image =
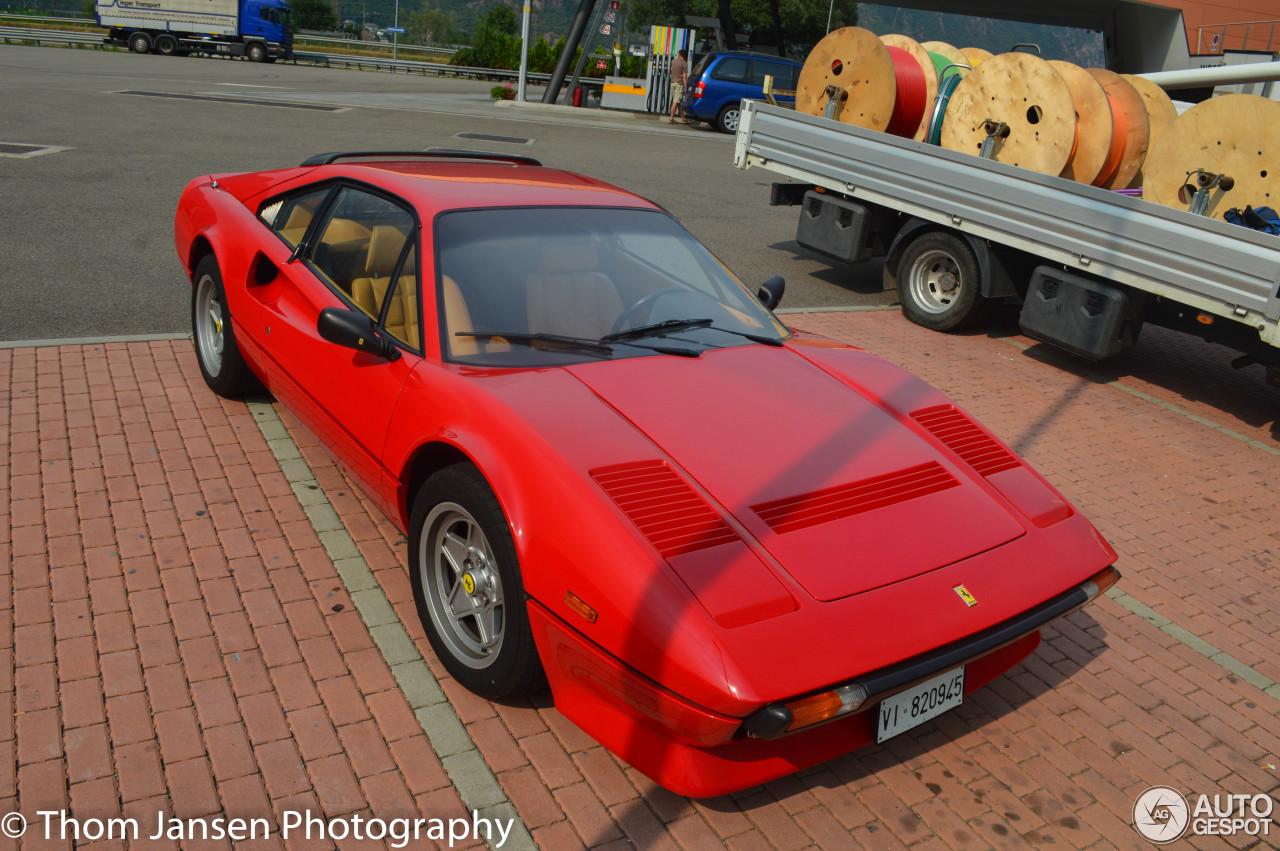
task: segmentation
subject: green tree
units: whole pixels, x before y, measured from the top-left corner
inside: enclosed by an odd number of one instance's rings
[[[453,57],[452,64],[472,67],[512,69],[519,65],[519,40],[515,35],[519,28],[519,22],[513,9],[504,2],[500,2],[481,15],[471,36],[471,47],[460,51]]]
[[[292,11],[294,27],[299,30],[312,30],[330,32],[340,29],[332,6],[328,0],[291,0],[290,4]]]
[[[459,35],[456,16],[452,13],[438,8],[434,9],[424,4],[421,10],[412,14],[406,24],[407,35],[422,43],[431,44],[451,44],[457,42]]]

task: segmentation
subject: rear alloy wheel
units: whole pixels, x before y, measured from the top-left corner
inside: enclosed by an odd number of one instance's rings
[[[741,115],[740,106],[739,102],[725,106],[720,112],[717,117],[716,122],[718,129],[722,132],[731,134],[736,133]]]
[[[268,51],[262,43],[256,42],[249,45],[246,49],[246,55],[250,62],[260,63],[265,61],[268,57]]]
[[[240,353],[227,309],[225,293],[215,256],[208,254],[197,264],[192,291],[192,328],[197,359],[205,382],[215,393],[225,398],[240,398],[260,386]]]
[[[938,331],[957,330],[971,325],[982,319],[990,302],[980,295],[980,268],[972,249],[964,238],[950,233],[935,231],[918,236],[903,250],[898,267],[898,288],[903,314],[914,323]]]
[[[422,485],[413,504],[409,537],[410,579],[419,615],[432,647],[450,674],[468,689],[488,699],[503,699],[523,694],[541,682],[541,670],[534,645],[514,542],[498,500],[478,469],[470,463],[459,463],[436,472]]]
[[[178,45],[177,41],[173,36],[165,35],[160,35],[155,42],[155,51],[162,56],[172,56],[176,54],[178,50]]]
[[[148,54],[151,50],[151,43],[149,37],[144,33],[139,32],[131,35],[128,42],[130,50],[138,54]]]

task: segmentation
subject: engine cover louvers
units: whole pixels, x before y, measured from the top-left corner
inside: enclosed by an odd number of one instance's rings
[[[663,461],[644,461],[599,468],[590,471],[591,476],[665,559],[671,557],[739,540],[737,535],[691,487]]]
[[[958,486],[958,481],[937,462],[928,462],[913,467],[847,484],[753,506],[752,510],[776,532],[780,534],[852,516]]]
[[[983,431],[971,420],[953,406],[943,405],[916,411],[910,416],[983,477],[1020,466],[1020,461]]]

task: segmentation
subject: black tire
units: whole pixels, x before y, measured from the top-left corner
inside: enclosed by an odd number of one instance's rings
[[[151,42],[148,36],[144,33],[136,32],[129,37],[128,45],[130,50],[141,55],[150,53],[151,49]]]
[[[717,129],[724,133],[733,134],[737,132],[737,128],[741,117],[741,104],[738,102],[729,104],[722,108],[717,117],[715,122]]]
[[[203,377],[208,387],[221,397],[237,399],[262,387],[243,358],[235,338],[235,334],[226,305],[225,291],[215,256],[208,254],[197,264],[193,278],[191,309],[193,337],[197,360]]]
[[[916,324],[937,331],[957,330],[973,325],[981,319],[989,307],[989,301],[980,295],[981,271],[973,250],[963,237],[948,232],[934,231],[917,236],[905,248],[898,263],[897,282],[903,315]]]
[[[156,38],[154,45],[155,52],[160,55],[165,56],[174,56],[178,51],[178,42],[173,36],[167,35],[161,35]]]
[[[444,666],[458,682],[476,694],[489,699],[505,699],[524,694],[544,681],[529,622],[527,604],[514,543],[499,501],[478,468],[469,463],[458,463],[434,473],[419,489],[412,506],[409,531],[409,570],[416,606],[429,641]],[[468,606],[460,615],[447,600]],[[458,544],[465,530],[468,547]],[[453,557],[446,552],[446,541],[450,541]]]
[[[248,45],[245,52],[246,57],[252,62],[261,63],[267,60],[268,56],[268,52],[266,46],[259,42],[255,42]]]

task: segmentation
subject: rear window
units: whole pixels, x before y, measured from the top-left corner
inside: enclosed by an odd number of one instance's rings
[[[690,78],[700,76],[705,73],[708,66],[717,54],[707,54],[699,59],[690,74]]]

